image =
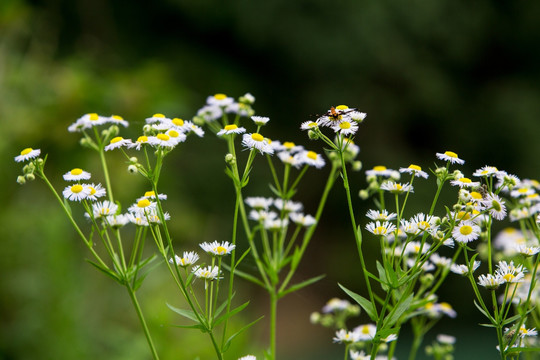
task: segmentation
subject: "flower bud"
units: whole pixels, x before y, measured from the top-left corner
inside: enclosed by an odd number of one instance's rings
[[[138,163],[138,158],[136,157],[130,157],[129,161],[131,162],[129,163],[136,164]]]
[[[369,197],[369,193],[368,191],[364,189],[365,190],[360,190],[359,193],[359,197],[363,200],[367,200]]]
[[[194,116],[192,120],[194,124],[200,126],[204,125],[205,121],[203,117],[199,116]]]
[[[234,155],[230,153],[227,153],[225,157],[225,162],[229,165],[234,165],[236,163],[236,159]]]
[[[132,174],[134,174],[138,172],[137,166],[132,164],[128,166],[128,172]]]
[[[308,131],[308,136],[310,140],[318,140],[320,138],[319,134],[315,131],[311,130]]]
[[[357,160],[352,163],[352,170],[355,171],[360,171],[362,168],[362,162]]]
[[[400,179],[401,175],[402,174],[398,173],[400,172],[395,170],[391,172],[390,177],[393,180],[398,181]]]
[[[26,182],[26,181],[25,177],[21,175],[22,176],[18,176],[17,179],[17,183],[21,185],[25,184]]]
[[[35,180],[35,175],[33,173],[29,173],[25,175],[26,180],[31,181]]]

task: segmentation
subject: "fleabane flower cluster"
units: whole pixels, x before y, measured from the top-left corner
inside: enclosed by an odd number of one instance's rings
[[[92,201],[96,201],[106,195],[106,190],[101,184],[87,183],[81,183],[80,180],[88,180],[91,178],[91,174],[79,168],[75,168],[68,172],[63,176],[66,181],[72,181],[76,184],[66,186],[62,193],[66,200],[80,202],[84,200]]]
[[[267,230],[276,231],[286,228],[289,224],[289,219],[298,226],[309,228],[316,223],[316,219],[311,215],[302,213],[303,207],[302,203],[289,200],[284,200],[280,198],[249,197],[245,199],[245,203],[252,208],[249,214],[249,219],[260,222]]]

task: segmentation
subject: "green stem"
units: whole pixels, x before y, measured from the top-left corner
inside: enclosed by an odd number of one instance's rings
[[[126,289],[127,289],[130,297],[135,308],[138,317],[142,326],[149,346],[154,360],[158,360],[159,358],[151,337],[150,332],[147,325],[145,320],[134,290],[130,285],[126,285]]]

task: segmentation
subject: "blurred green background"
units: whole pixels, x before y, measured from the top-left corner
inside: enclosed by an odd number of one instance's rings
[[[21,169],[12,159],[28,145],[49,154],[47,172],[59,190],[62,186],[61,175],[75,166],[97,171],[96,159],[78,145],[78,135],[67,133],[67,126],[85,113],[120,114],[132,124],[127,134],[134,137],[146,117],[157,112],[190,119],[204,103],[206,96],[220,92],[236,97],[250,91],[256,98],[256,113],[272,118],[264,134],[283,141],[290,140],[321,152],[321,143],[310,144],[298,125],[334,105],[347,104],[369,114],[355,142],[362,147],[360,158],[367,169],[380,164],[395,168],[415,163],[426,169],[433,165],[435,152],[454,151],[467,161],[462,171],[469,174],[482,165],[493,165],[524,178],[537,178],[540,171],[540,1],[331,1],[165,0],[155,1],[57,0],[45,1],[1,0],[0,5],[0,123],[1,187],[6,205],[1,208],[2,249],[0,253],[0,359],[149,359],[146,343],[125,292],[82,260],[89,254],[41,181],[20,186],[14,182]],[[281,302],[278,341],[280,359],[341,358],[341,346],[331,344],[332,332],[309,324],[309,313],[320,309],[331,296],[344,296],[335,285],[338,281],[361,292],[360,271],[346,215],[343,192],[338,182],[299,274],[299,280],[325,273],[327,278]],[[172,227],[179,247],[192,250],[201,242],[229,239],[233,196],[228,178],[223,174],[224,145],[211,136],[190,140],[169,158],[161,187],[171,197],[167,205],[173,218]],[[164,359],[212,358],[206,337],[169,326],[181,322],[164,304],[181,303],[162,268],[156,269],[138,293]],[[442,320],[438,331],[458,336],[458,358],[494,359],[495,334],[475,325],[482,320],[472,305],[472,293],[463,279],[454,279],[439,293],[441,300],[453,303],[459,318]],[[266,329],[263,322],[236,342],[230,354],[240,356],[250,351],[262,357]],[[131,200],[147,189],[140,179],[128,175],[119,157],[114,175],[120,197]],[[312,214],[328,168],[310,172],[298,198]],[[241,297],[254,300],[241,321],[249,321],[267,312],[264,293],[240,281]],[[245,194],[271,196],[263,163],[255,174]],[[430,197],[434,187],[433,181],[417,194],[416,207]],[[353,175],[353,192],[365,185],[362,173]],[[356,199],[360,216],[372,205]],[[456,289],[467,296],[455,299]]]

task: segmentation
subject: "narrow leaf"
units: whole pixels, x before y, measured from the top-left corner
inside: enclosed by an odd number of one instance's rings
[[[254,321],[248,324],[232,335],[230,336],[223,347],[222,352],[226,352],[229,348],[233,339],[237,336],[243,332],[248,329],[263,318],[265,316],[262,316],[260,317]]]
[[[383,328],[386,327],[390,327],[395,324],[404,313],[406,311],[410,308],[410,305],[414,297],[412,293],[404,300],[400,300],[404,298],[401,298],[396,307],[390,312],[388,317],[387,317],[383,323]]]
[[[222,316],[220,317],[214,322],[213,327],[217,326],[225,320],[238,313],[244,309],[249,303],[249,301],[245,303],[230,311],[226,313]]]
[[[371,319],[372,320],[376,322],[378,321],[378,315],[376,311],[376,310],[371,302],[360,295],[353,292],[353,291],[349,290],[340,284],[338,283],[341,289],[357,302],[366,312]]]
[[[193,321],[199,323],[199,321],[196,315],[192,310],[184,309],[180,309],[173,306],[167,303],[166,305],[173,311],[180,315]]]
[[[121,284],[123,284],[123,282],[118,276],[118,275],[109,269],[107,269],[96,263],[90,260],[86,259],[86,261],[95,267],[102,272],[116,281]]]
[[[323,274],[309,279],[297,284],[290,286],[289,288],[278,294],[278,298],[284,297],[286,295],[293,292],[297,291],[318,281],[327,276]]]

